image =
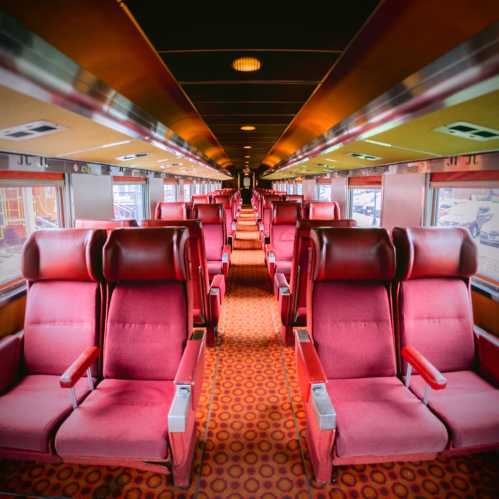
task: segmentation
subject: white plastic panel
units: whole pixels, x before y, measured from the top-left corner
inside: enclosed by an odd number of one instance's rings
[[[106,175],[72,174],[71,177],[73,208],[74,219],[99,219],[104,220],[113,218],[112,177]]]

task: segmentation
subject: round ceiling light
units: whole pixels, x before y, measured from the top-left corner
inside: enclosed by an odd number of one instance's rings
[[[253,147],[249,145],[246,145],[242,147],[245,149],[250,149]]]
[[[248,159],[252,156],[249,155],[245,155],[244,158]]]
[[[241,72],[253,72],[257,71],[261,68],[262,64],[260,60],[254,57],[241,57],[236,59],[232,62],[232,66],[234,70]]]
[[[245,131],[253,131],[257,128],[253,125],[244,125],[240,127],[240,130]]]

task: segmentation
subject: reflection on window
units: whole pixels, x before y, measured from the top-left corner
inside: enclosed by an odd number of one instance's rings
[[[176,184],[164,184],[164,201],[167,202],[175,202],[176,200]]]
[[[191,201],[191,184],[184,184],[183,187],[183,201],[185,201],[187,202]]]
[[[144,219],[144,214],[143,184],[124,184],[118,183],[113,185],[113,214],[115,219]]]
[[[351,188],[351,218],[355,219],[360,227],[376,227],[380,226],[381,208],[381,189],[377,188]]]
[[[468,229],[478,246],[479,264],[479,273],[484,276],[499,281],[499,189],[465,188],[437,188],[437,198],[435,220],[437,226],[460,226]]]
[[[317,184],[318,188],[318,201],[324,201],[328,202],[331,201],[331,185],[327,184]]]
[[[31,233],[39,229],[51,229],[59,227],[61,223],[58,190],[56,186],[24,186],[22,187],[0,187],[0,287],[21,277],[20,276],[22,248],[25,241]]]
[[[303,193],[302,183],[297,183],[296,186],[296,194],[300,195],[304,194]]]

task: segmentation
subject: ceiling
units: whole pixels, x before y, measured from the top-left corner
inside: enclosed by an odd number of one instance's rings
[[[248,159],[249,167],[258,168],[286,128],[325,77],[378,4],[378,0],[371,0],[343,5],[326,23],[292,24],[205,24],[178,23],[165,29],[164,20],[168,15],[169,6],[165,3],[125,0],[126,5],[158,53],[217,138],[235,167],[243,167]],[[236,72],[231,63],[240,56],[258,57],[262,65],[260,70],[250,73]],[[255,131],[240,131],[242,125],[254,125]]]

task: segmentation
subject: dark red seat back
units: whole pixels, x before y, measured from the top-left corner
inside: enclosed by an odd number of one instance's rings
[[[182,202],[161,202],[156,205],[154,217],[155,219],[164,220],[186,220],[188,216],[186,203]]]
[[[264,233],[265,237],[270,237],[270,227],[272,216],[272,203],[281,201],[282,197],[275,195],[266,196],[262,203],[262,216],[264,228]]]
[[[111,230],[115,228],[133,227],[137,226],[137,222],[133,219],[113,220],[105,220],[83,219],[76,219],[75,224],[75,228],[80,229],[98,229]]]
[[[393,237],[397,250],[397,278],[398,282],[396,296],[397,328],[401,346],[412,345],[424,355],[442,372],[473,369],[475,354],[473,330],[473,319],[469,280],[477,271],[477,248],[468,231],[463,228],[394,228]]]
[[[307,209],[306,218],[310,220],[335,220],[340,219],[340,209],[338,203],[333,201],[331,202],[324,202],[312,201],[308,203]]]
[[[296,224],[301,218],[301,207],[298,203],[278,202],[272,203],[272,216],[270,230],[270,243],[274,252],[277,261],[283,260],[288,261],[292,260],[293,254],[296,231]]]
[[[395,251],[388,232],[384,229],[321,228],[312,230],[312,267],[313,279],[309,293],[307,318],[323,367],[328,378],[360,378],[394,376],[397,370],[392,322],[391,299],[391,284],[395,274]]]
[[[215,262],[222,261],[223,248],[226,243],[225,213],[222,205],[216,204],[196,204],[193,208],[193,214],[194,218],[201,221],[202,225],[206,250],[206,257],[208,262]]]
[[[294,202],[303,203],[304,201],[304,197],[305,196],[296,194],[297,195],[287,195],[286,197],[286,201],[290,202]]]
[[[200,204],[209,204],[210,202],[210,196],[208,195],[194,195],[190,198],[192,199],[192,203],[193,205]]]
[[[110,234],[103,251],[103,272],[110,288],[110,293],[104,342],[104,377],[116,379],[173,380],[175,376],[188,336],[192,329],[192,313],[185,264],[188,234],[185,228],[158,228],[118,229]]]
[[[225,213],[225,218],[226,234],[230,236],[232,235],[233,211],[230,196],[226,195],[215,195],[213,199],[214,204],[220,204],[223,206]]]
[[[24,334],[24,367],[27,374],[39,374],[60,375],[89,346],[98,345],[100,338],[100,326],[102,303],[102,250],[106,237],[105,230],[61,229],[34,232],[28,239],[23,249],[22,272],[29,284],[25,317]]]

